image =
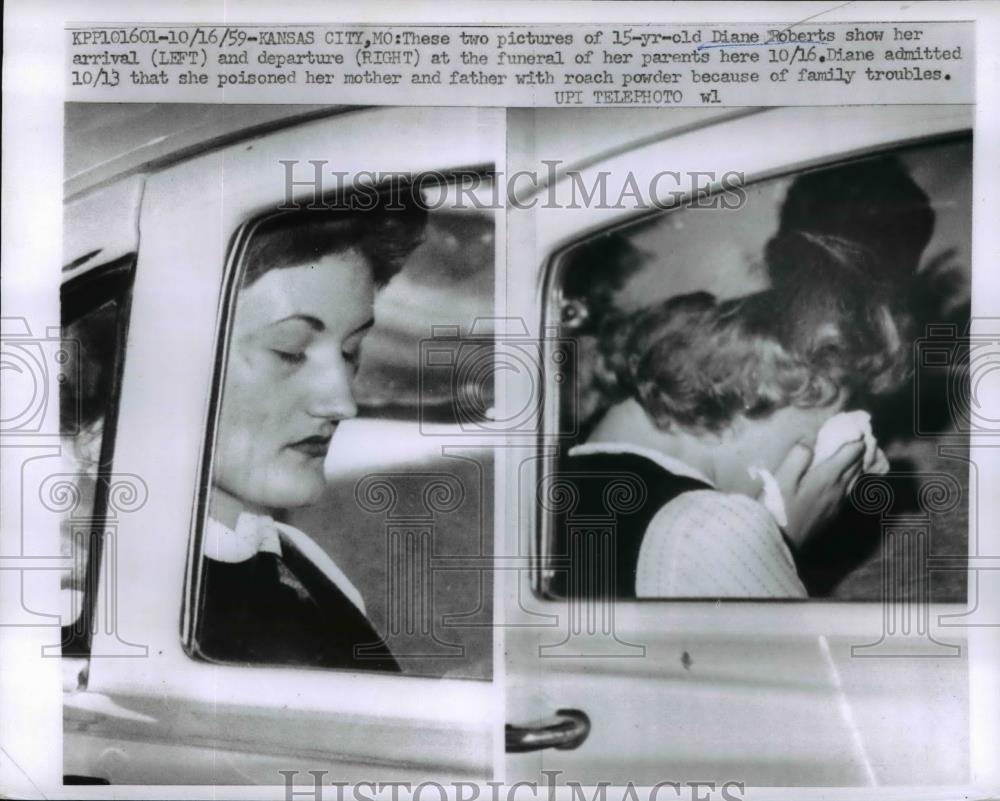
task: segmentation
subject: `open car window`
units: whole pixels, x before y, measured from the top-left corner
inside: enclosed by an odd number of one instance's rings
[[[451,333],[443,347],[457,353],[471,347],[484,359],[491,359],[492,341],[476,323],[492,315],[495,235],[492,212],[476,205],[440,202],[448,186],[425,189],[394,210],[390,201],[369,212],[332,204],[328,210],[293,210],[250,222],[237,245],[231,305],[225,319],[204,503],[205,513],[192,557],[198,566],[189,602],[194,613],[187,651],[196,658],[223,663],[309,667],[485,679],[491,676],[492,457],[487,447],[453,447],[465,408],[457,406],[455,370],[425,370],[425,344],[443,328]],[[493,384],[477,380],[478,415],[492,407]],[[491,178],[482,172],[476,178],[488,194]]]
[[[63,474],[56,477],[62,484],[48,489],[63,516],[60,525],[61,554],[72,559],[72,567],[61,576],[60,589],[62,606],[63,650],[68,656],[89,653],[93,613],[104,543],[104,522],[107,511],[107,495],[111,474],[120,377],[124,357],[134,257],[128,256],[95,268],[67,282],[62,289],[62,334],[61,361],[64,379],[59,387],[60,434],[64,464]]]
[[[697,429],[713,412],[691,406],[694,390],[679,348],[710,365],[732,360],[732,344],[709,345],[727,318],[749,305],[745,298],[781,297],[782,281],[795,281],[795,271],[775,269],[768,245],[780,236],[833,237],[861,251],[885,295],[898,350],[913,354],[930,332],[951,331],[954,339],[968,331],[970,293],[971,141],[952,138],[902,147],[838,163],[791,172],[691,200],[683,206],[594,234],[560,252],[553,260],[546,316],[577,355],[568,367],[574,374],[548,386],[559,398],[559,431],[571,432],[539,485],[541,593],[551,597],[684,598],[818,597],[851,600],[879,600],[888,574],[903,593],[925,593],[936,601],[965,601],[965,571],[949,571],[927,588],[923,568],[905,569],[915,555],[966,553],[968,530],[960,499],[967,497],[967,464],[940,454],[928,435],[957,434],[948,393],[964,380],[962,348],[956,345],[947,363],[931,371],[911,358],[905,368],[844,411],[862,411],[870,417],[873,440],[884,452],[888,465],[855,481],[833,521],[801,546],[787,537],[784,502],[768,503],[773,494],[760,474],[740,497],[721,490],[703,464],[685,459],[682,449],[664,459],[658,449],[626,446],[606,435],[609,409],[630,399],[640,405],[655,393],[674,417],[659,420],[662,430]],[[886,514],[917,514],[932,532],[917,545],[880,535]],[[646,369],[643,385],[625,386],[628,361],[645,358],[681,364],[673,373]],[[635,352],[641,336],[654,339],[671,326],[678,329],[667,350]],[[768,326],[803,314],[793,298],[787,305],[767,307]],[[887,488],[895,506],[875,508],[865,494],[874,481]],[[924,506],[928,481],[945,487],[953,503]],[[699,328],[709,307],[718,312],[716,328]],[[770,439],[761,445],[761,464],[769,448],[792,447]],[[763,386],[766,377],[755,373],[752,381]],[[808,444],[817,448],[815,427]]]

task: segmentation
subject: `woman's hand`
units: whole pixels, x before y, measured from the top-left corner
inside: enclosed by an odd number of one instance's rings
[[[857,439],[844,443],[829,457],[812,466],[813,450],[806,442],[799,442],[794,445],[774,474],[785,503],[787,518],[786,536],[794,545],[800,546],[824,523],[830,520],[864,468],[865,442],[860,434]]]

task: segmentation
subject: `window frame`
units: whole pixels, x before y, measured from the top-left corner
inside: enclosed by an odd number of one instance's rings
[[[257,230],[268,221],[302,211],[310,212],[309,205],[300,209],[271,211],[251,217],[240,224],[233,233],[228,246],[216,324],[215,360],[203,436],[197,496],[195,500],[189,539],[180,625],[181,646],[189,659],[210,664],[239,665],[243,663],[218,661],[201,655],[197,641],[198,615],[204,593],[202,546],[214,468],[214,458],[226,371],[228,367],[232,340],[232,328],[247,249]],[[439,171],[418,173],[411,176],[421,189],[428,184],[420,178],[430,175],[435,176],[434,186],[439,187],[462,181],[470,177],[496,181],[495,165],[479,164],[468,167],[454,167]],[[249,667],[305,669],[329,672],[375,674],[377,671],[362,671],[349,667],[321,667],[305,665],[284,665],[260,662]],[[324,204],[347,203],[358,191],[332,192],[323,194],[320,202]],[[374,187],[381,194],[402,186],[413,186],[413,184],[384,183]],[[440,680],[438,675],[413,675],[408,678]],[[330,208],[329,213],[336,214],[337,208]]]
[[[94,633],[95,606],[98,600],[98,587],[104,550],[103,531],[107,516],[107,499],[112,470],[123,374],[126,358],[128,329],[131,318],[131,292],[135,277],[136,255],[132,252],[64,281],[60,289],[61,329],[66,328],[109,302],[115,303],[116,348],[111,375],[111,390],[104,418],[93,508],[89,516],[91,529],[84,579],[84,589],[79,616],[72,622],[62,626],[62,653],[64,657],[89,657]]]
[[[563,242],[545,258],[540,271],[541,301],[540,330],[561,330],[561,320],[563,273],[570,253],[604,236],[631,229],[649,221],[689,209],[692,203],[721,195],[732,187],[714,183],[703,191],[688,193],[682,198],[662,207],[645,210],[617,220],[603,227],[589,227],[576,238]],[[886,142],[759,172],[739,186],[749,188],[759,184],[848,164],[888,154],[899,154],[925,147],[943,146],[974,141],[972,127]],[[546,441],[552,437],[549,431],[560,431],[563,384],[554,380],[552,372],[547,370],[556,343],[546,336],[544,354],[539,366],[539,376],[545,400],[545,410],[537,441],[540,476],[557,473],[563,443],[556,450],[546,446]],[[554,539],[552,529],[554,515],[538,503],[532,527],[530,586],[535,599],[544,602],[558,602],[566,599],[550,590],[554,570],[551,566]],[[730,605],[736,603],[799,604],[819,601],[853,605],[878,602],[874,599],[798,598],[747,598],[734,597],[720,599]],[[680,597],[676,598],[619,598],[615,603],[703,603],[715,599],[707,597]]]
[[[493,731],[489,713],[495,702],[492,682],[444,677],[431,684],[410,676],[287,667],[217,664],[192,660],[182,647],[181,621],[193,521],[199,496],[209,398],[218,354],[218,324],[227,260],[236,233],[245,221],[274,210],[286,198],[308,204],[314,186],[285,187],[281,160],[298,159],[304,174],[317,152],[337,154],[331,167],[355,174],[375,163],[388,175],[457,170],[471,164],[503,164],[502,109],[368,108],[298,124],[192,156],[146,175],[135,230],[141,236],[131,310],[132,318],[115,451],[116,470],[152,478],[146,502],[121,519],[116,554],[118,572],[142,578],[121,584],[115,602],[114,628],[101,626],[94,639],[94,653],[120,658],[91,659],[84,682],[64,695],[66,773],[103,776],[122,784],[176,783],[179,775],[189,784],[280,783],[279,769],[308,770],[320,761],[346,781],[367,781],[374,766],[391,777],[483,780],[491,775]],[[106,570],[100,588],[102,601],[110,589]],[[408,131],[428,132],[399,145]]]

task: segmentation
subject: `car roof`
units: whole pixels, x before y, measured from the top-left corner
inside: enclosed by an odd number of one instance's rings
[[[280,105],[177,103],[159,104],[135,103],[66,103],[64,114],[64,197],[68,199],[134,173],[158,168],[196,153],[309,119],[343,113],[354,107],[346,106],[288,104]]]
[[[551,168],[541,172],[541,178],[525,196],[543,191],[551,178],[584,169],[591,165],[637,147],[736,118],[766,111],[758,107],[735,108],[675,108],[671,109],[649,108],[554,107],[511,110],[509,125],[513,137],[528,137],[531,141],[527,148],[541,160],[556,162]]]

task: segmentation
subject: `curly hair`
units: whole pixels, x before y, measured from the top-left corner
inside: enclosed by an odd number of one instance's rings
[[[606,321],[602,341],[603,356],[617,379],[618,400],[632,396],[660,429],[667,430],[676,426],[718,433],[740,415],[758,419],[788,405],[809,408],[827,405],[843,395],[855,399],[892,390],[905,375],[906,355],[890,310],[877,284],[866,277],[868,253],[844,239],[796,233],[770,241],[765,259],[786,280],[768,290],[721,302],[705,291],[673,297],[655,306]]]
[[[324,256],[356,251],[364,257],[371,269],[376,286],[384,286],[402,267],[405,261],[422,242],[427,221],[427,209],[408,192],[380,195],[376,203],[370,207],[360,208],[292,211],[276,215],[262,222],[254,232],[245,253],[242,287],[248,287],[270,270],[305,265]]]

